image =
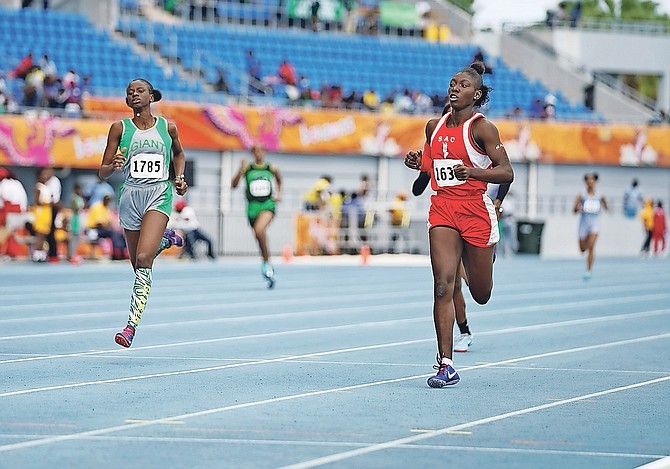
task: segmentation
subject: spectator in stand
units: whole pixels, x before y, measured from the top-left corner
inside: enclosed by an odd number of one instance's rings
[[[557,98],[552,94],[550,93],[545,96],[544,100],[544,104],[542,118],[546,120],[555,120],[556,116],[556,108]]]
[[[409,89],[405,88],[402,94],[396,95],[393,101],[394,110],[398,113],[410,114],[414,112],[414,108],[415,108],[411,93]]]
[[[13,172],[0,166],[0,250],[0,255],[7,254],[13,256],[8,248],[6,253],[3,244],[13,236],[13,231],[23,226],[26,220],[28,205],[28,197],[25,188]]]
[[[116,193],[113,187],[107,180],[103,179],[97,174],[97,181],[88,185],[87,186],[84,191],[84,196],[86,201],[86,205],[89,207],[103,199],[106,194],[114,200]]]
[[[58,77],[58,72],[57,67],[54,61],[46,54],[44,54],[39,64],[40,67],[46,76],[53,76]]]
[[[294,66],[285,59],[281,63],[278,69],[278,76],[282,81],[282,83],[288,85],[297,86],[297,75]]]
[[[414,113],[423,115],[431,113],[433,111],[434,105],[433,100],[429,96],[424,93],[420,91],[415,91],[412,97],[414,104]]]
[[[509,119],[515,120],[519,120],[523,119],[523,111],[520,106],[515,106],[512,111],[505,116]]]
[[[386,114],[394,114],[395,110],[394,99],[392,94],[389,94],[382,102],[380,105],[379,109],[381,113]]]
[[[9,78],[14,78],[25,79],[26,75],[30,72],[33,66],[33,55],[31,51],[25,56],[23,57],[15,69],[8,73]]]
[[[260,85],[263,81],[262,69],[261,64],[257,57],[254,54],[254,52],[252,49],[247,50],[246,63],[247,73],[249,77],[250,81],[249,86],[249,92],[254,93],[265,94],[262,88]]]
[[[570,27],[575,28],[577,27],[581,18],[582,12],[582,1],[576,1],[573,5],[570,11],[569,15]]]
[[[664,211],[662,202],[659,200],[654,211],[652,235],[653,247],[653,252],[654,256],[663,254],[666,249],[666,239],[667,231],[666,216]]]
[[[360,202],[364,207],[368,208],[370,198],[372,191],[372,184],[368,175],[366,174],[362,174],[360,179],[359,186],[357,193],[360,198]]]
[[[304,200],[304,209],[307,211],[318,211],[323,209],[327,206],[330,196],[330,190],[332,181],[332,177],[327,175],[323,175],[313,184],[305,195]]]
[[[194,209],[186,204],[186,200],[180,199],[175,205],[175,212],[171,215],[168,227],[173,229],[183,231],[185,238],[184,250],[181,257],[189,256],[193,261],[197,257],[194,248],[198,241],[202,241],[207,246],[207,256],[212,260],[216,259],[213,249],[213,244],[209,236],[200,229],[200,225]]]
[[[359,109],[362,103],[362,99],[359,95],[357,91],[353,90],[350,94],[344,97],[342,101],[346,109]]]
[[[51,207],[52,213],[50,230],[48,234],[47,239],[49,245],[48,256],[48,260],[51,262],[59,262],[56,235],[56,219],[61,208],[61,199],[62,187],[60,179],[55,174],[53,168],[47,168],[48,179],[47,179],[46,184],[48,187],[51,194]]]
[[[30,71],[25,77],[24,94],[24,99],[23,104],[26,106],[33,106],[31,107],[41,106],[44,95],[44,88],[45,74],[38,65],[33,65]]]
[[[320,2],[317,0],[313,0],[311,7],[311,23],[313,32],[318,32],[321,28],[320,20],[319,18]]]
[[[623,197],[623,207],[624,215],[628,218],[634,218],[637,216],[638,212],[644,205],[644,197],[641,191],[638,187],[639,183],[637,179],[633,179],[630,186],[625,191]]]
[[[79,263],[80,261],[79,257],[77,254],[77,248],[82,230],[82,213],[86,205],[83,195],[83,190],[82,186],[79,182],[75,182],[73,189],[73,192],[70,199],[70,209],[72,214],[69,223],[69,229],[68,260],[72,263]]]
[[[645,205],[643,209],[640,214],[643,225],[645,232],[645,240],[641,249],[641,255],[644,256],[649,255],[654,225],[654,213],[653,200],[649,198],[645,200]]]
[[[105,195],[102,200],[95,203],[90,206],[88,211],[87,228],[87,235],[90,241],[95,241],[100,238],[107,238],[111,240],[113,249],[112,254],[112,260],[122,260],[128,258],[126,250],[126,242],[123,234],[120,229],[116,228],[113,223],[114,215],[110,207],[112,199],[109,195]]]
[[[37,180],[34,187],[33,198],[33,203],[34,221],[30,227],[30,231],[34,238],[32,258],[33,262],[47,262],[47,251],[45,248],[46,240],[49,235],[52,224],[52,202],[53,198],[51,190],[47,184],[51,176],[50,168],[40,168],[37,173]]]
[[[42,106],[49,108],[56,108],[61,107],[61,103],[59,101],[59,97],[62,91],[62,87],[60,82],[57,76],[53,75],[47,75],[44,80],[44,89],[42,102]]]
[[[92,96],[94,93],[93,88],[91,84],[91,77],[89,74],[85,74],[82,78],[81,85],[80,90],[81,88],[81,98],[83,99]]]
[[[380,104],[380,100],[375,90],[370,89],[364,93],[362,99],[363,104],[368,110],[375,111],[379,109]]]
[[[539,119],[543,118],[544,114],[544,103],[542,98],[535,98],[530,107],[529,112],[529,118],[534,119]]]
[[[347,228],[351,226],[350,221],[355,222],[358,228],[363,228],[365,224],[366,212],[365,208],[358,193],[352,192],[349,196],[345,198],[341,206],[341,211],[342,215],[341,224],[341,228]]]

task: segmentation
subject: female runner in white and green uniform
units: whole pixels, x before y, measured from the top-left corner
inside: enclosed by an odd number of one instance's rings
[[[130,261],[135,272],[135,279],[132,292],[128,325],[115,336],[115,342],[124,347],[130,347],[148,299],[151,287],[153,261],[157,254],[173,244],[182,245],[182,240],[166,227],[172,207],[173,185],[178,195],[185,195],[188,186],[184,180],[185,157],[175,124],[167,122],[165,118],[152,116],[150,107],[151,103],[161,100],[162,94],[145,79],[136,79],[130,82],[126,90],[126,103],[133,111],[133,117],[114,122],[110,128],[99,172],[100,178],[107,179],[116,171],[123,171],[124,181],[119,193],[119,219],[126,239]],[[176,176],[174,183],[169,180],[169,168],[172,161]]]
[[[261,145],[254,145],[251,149],[255,161],[250,165],[243,159],[239,170],[234,177],[231,184],[233,188],[237,187],[242,177],[246,180],[247,216],[258,243],[262,259],[262,273],[268,284],[268,288],[273,288],[275,282],[273,269],[270,263],[266,231],[275,214],[276,204],[280,199],[282,180],[279,170],[274,166],[264,161],[265,151]],[[273,187],[273,178],[277,182]]]

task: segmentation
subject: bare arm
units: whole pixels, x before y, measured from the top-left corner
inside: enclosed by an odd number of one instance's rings
[[[246,160],[242,159],[240,165],[240,167],[238,171],[231,182],[231,184],[232,188],[236,188],[238,185],[247,168],[247,164]]]
[[[492,161],[492,168],[488,169],[466,167],[462,165],[458,165],[454,167],[454,171],[458,179],[462,180],[471,178],[486,182],[499,183],[497,184],[511,183],[514,178],[514,173],[504,146],[501,141],[497,127],[491,122],[484,118],[475,121],[472,125],[472,133],[473,137],[486,153]]]
[[[188,189],[188,185],[184,179],[185,161],[185,156],[183,147],[180,141],[177,128],[174,123],[168,123],[168,131],[172,139],[173,163],[175,171],[175,179],[174,184],[178,195],[184,195]]]
[[[273,165],[271,165],[270,169],[274,175],[276,182],[276,193],[274,196],[275,201],[280,201],[281,199],[282,181],[282,177],[280,172],[278,168]]]
[[[582,199],[581,195],[578,195],[575,200],[574,206],[573,207],[573,211],[574,213],[578,213],[581,212],[582,208]]]
[[[100,167],[98,173],[101,179],[108,179],[114,172],[122,169],[125,158],[125,149],[118,150],[123,129],[123,125],[120,120],[112,124],[108,133],[107,141]]]
[[[606,211],[609,211],[609,207],[606,199],[603,195],[601,198],[601,202],[603,207]]]

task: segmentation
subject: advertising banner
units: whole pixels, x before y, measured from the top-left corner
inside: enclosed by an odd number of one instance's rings
[[[271,152],[316,155],[358,154],[401,158],[409,151],[423,148],[425,125],[430,116],[392,115],[344,110],[308,109],[297,107],[251,107],[162,102],[154,105],[153,112],[176,123],[182,143],[186,150],[203,150],[222,151],[247,149],[257,142]],[[537,161],[541,163],[670,167],[670,127],[570,123],[520,120],[495,120],[503,142],[512,161]],[[86,101],[86,110],[97,119],[66,119],[49,116],[27,115],[0,115],[0,165],[98,168],[105,145],[108,131],[113,122],[131,114],[121,99],[98,99]]]

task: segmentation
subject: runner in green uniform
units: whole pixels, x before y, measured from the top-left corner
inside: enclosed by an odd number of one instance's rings
[[[275,214],[276,204],[280,199],[282,180],[279,170],[273,165],[265,162],[265,149],[259,145],[255,145],[250,149],[255,161],[250,165],[243,158],[239,170],[234,177],[231,184],[233,188],[237,187],[240,181],[244,177],[246,187],[247,209],[247,217],[256,237],[262,259],[262,273],[268,284],[268,288],[272,288],[275,282],[274,271],[270,262],[266,231]]]
[[[176,125],[161,117],[152,116],[150,104],[161,99],[162,93],[141,77],[130,82],[126,90],[126,103],[133,111],[133,117],[114,122],[109,131],[106,145],[98,174],[103,180],[108,178],[115,172],[122,172],[125,181],[119,192],[119,222],[124,231],[130,261],[135,273],[130,305],[130,312],[127,326],[115,336],[115,342],[124,347],[130,347],[147,302],[151,288],[153,263],[157,254],[174,244],[182,245],[182,239],[166,227],[172,207],[173,188],[180,195],[184,195],[188,187],[184,179],[185,158]],[[169,178],[169,164],[174,166],[176,176],[173,182]]]

